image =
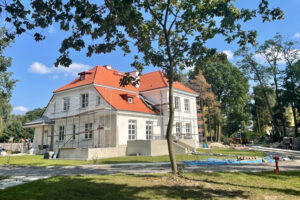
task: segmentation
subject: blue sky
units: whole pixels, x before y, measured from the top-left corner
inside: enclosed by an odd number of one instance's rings
[[[14,108],[13,113],[18,114],[22,114],[27,111],[38,107],[42,107],[46,106],[52,95],[53,90],[73,80],[78,72],[86,70],[98,65],[103,65],[108,64],[121,71],[132,71],[130,64],[132,61],[132,54],[124,57],[122,52],[119,50],[109,54],[95,55],[90,58],[85,57],[85,52],[72,52],[71,57],[74,63],[69,69],[59,68],[57,69],[53,68],[53,64],[59,55],[58,50],[62,40],[69,35],[59,30],[57,25],[55,25],[42,31],[47,36],[46,40],[36,43],[30,33],[24,34],[17,38],[10,48],[6,50],[5,55],[13,58],[12,66],[10,70],[14,73],[13,77],[19,81],[14,89],[11,103]],[[270,0],[270,7],[279,7],[285,12],[285,20],[262,23],[260,17],[243,25],[246,30],[255,29],[258,31],[258,42],[261,42],[274,36],[276,32],[280,33],[286,38],[300,41],[300,15],[299,11],[300,5],[300,0]],[[238,45],[234,42],[228,45],[220,36],[208,42],[208,46],[217,48],[220,51],[225,51],[234,63],[235,59],[231,53],[238,49]],[[252,8],[256,8],[258,4],[259,0],[237,0],[235,4],[239,7]],[[158,70],[154,68],[148,68],[143,72],[148,72]]]

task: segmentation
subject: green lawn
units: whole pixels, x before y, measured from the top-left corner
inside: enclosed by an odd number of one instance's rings
[[[9,163],[11,165],[20,165],[43,166],[74,166],[88,164],[94,164],[93,161],[89,161],[69,160],[61,160],[43,159],[43,155],[26,155],[24,156],[11,156]],[[97,164],[106,164],[121,163],[156,162],[167,162],[169,161],[169,157],[170,156],[167,155],[163,156],[152,156],[154,157],[146,156],[129,156],[123,157],[109,158],[101,159],[97,160]],[[218,158],[214,156],[198,155],[176,155],[177,161],[188,160],[201,160],[213,157]],[[4,165],[8,162],[6,161],[6,157],[0,157],[0,165]],[[226,158],[224,157],[219,157],[222,158]]]
[[[118,174],[114,175],[70,176],[59,176],[41,180],[5,189],[0,192],[0,200],[21,200],[25,199],[32,200],[39,199],[48,200],[52,199],[69,200],[81,199],[79,200],[108,199],[189,199],[283,199],[300,199],[300,171],[294,171],[292,172],[282,172],[278,175],[271,173],[186,173],[184,178],[173,178],[170,174],[134,175],[130,175]]]
[[[262,152],[258,151],[237,150],[228,148],[219,148],[207,149],[200,148],[196,150],[199,152],[206,153],[213,153],[227,155],[245,156],[256,156],[263,157],[268,155]]]

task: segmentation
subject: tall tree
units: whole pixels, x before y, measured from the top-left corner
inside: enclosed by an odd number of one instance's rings
[[[283,48],[284,56],[285,62],[286,60],[286,65],[284,81],[283,86],[285,90],[283,96],[284,102],[291,106],[293,115],[294,127],[294,133],[295,137],[296,137],[300,136],[300,134],[298,131],[299,124],[298,123],[298,116],[300,116],[300,62],[300,51],[298,50],[294,47],[295,43],[296,42],[291,41],[287,42],[286,42]]]
[[[204,127],[205,141],[207,144],[207,139],[205,121],[207,121],[209,127],[211,126],[210,123],[210,118],[207,120],[205,120],[205,116],[204,109],[205,105],[207,107],[211,105],[212,104],[210,103],[215,101],[215,96],[213,92],[211,90],[211,85],[208,83],[207,82],[201,71],[199,71],[197,75],[189,82],[191,82],[191,86],[199,95],[200,108],[202,113],[202,115],[204,118]],[[209,130],[209,133],[211,137],[211,130]]]
[[[201,62],[197,63],[195,70],[196,74],[198,70],[202,70],[204,76],[209,84],[211,84],[212,91],[216,96],[216,100],[220,103],[220,107],[223,115],[226,116],[224,121],[225,125],[225,133],[229,135],[245,127],[241,124],[247,124],[249,120],[249,114],[246,108],[248,104],[249,96],[248,94],[249,90],[249,85],[247,79],[239,69],[228,61],[226,55],[222,53],[215,55],[211,61]]]
[[[7,35],[9,39],[37,26],[44,28],[56,22],[60,23],[60,29],[68,31],[72,26],[72,35],[63,41],[60,49],[61,55],[57,60],[55,65],[61,64],[68,67],[71,63],[68,50],[72,49],[79,51],[86,47],[85,39],[89,37],[97,41],[87,45],[87,56],[102,53],[108,53],[119,47],[127,54],[131,52],[132,47],[136,48],[138,53],[134,57],[132,66],[141,72],[145,66],[154,66],[162,69],[168,79],[169,85],[169,120],[167,128],[167,139],[172,171],[177,175],[177,167],[172,142],[172,133],[174,118],[173,91],[173,84],[176,79],[179,70],[194,65],[199,58],[209,56],[215,53],[215,49],[210,49],[205,46],[206,41],[212,39],[218,34],[223,35],[228,43],[236,39],[239,45],[254,44],[256,37],[256,31],[246,31],[242,29],[241,22],[246,22],[260,14],[264,21],[283,19],[283,13],[279,8],[269,9],[267,0],[261,0],[258,9],[240,9],[234,6],[234,0],[218,0],[214,1],[204,0],[158,0],[116,0],[112,1],[107,0],[102,3],[86,0],[73,0],[69,1],[55,0],[31,0],[31,8],[26,9],[19,0],[15,0],[10,5],[5,0],[0,11],[7,11],[6,21],[11,22],[16,30]],[[121,85],[132,83],[134,78],[128,76],[123,79]],[[34,33],[35,39],[40,40],[45,38],[39,33]]]
[[[8,68],[11,66],[12,58],[8,58],[3,55],[4,51],[5,51],[6,47],[8,47],[10,42],[5,39],[5,35],[7,32],[7,30],[3,28],[0,28],[0,136],[1,136],[4,126],[4,124],[7,120],[12,109],[12,107],[9,102],[11,97],[12,90],[14,87],[16,82],[17,81],[12,78],[12,72],[8,72]]]
[[[280,135],[280,130],[278,126],[277,120],[275,118],[270,100],[268,95],[267,92],[268,84],[267,86],[268,80],[268,75],[269,75],[265,67],[261,65],[254,59],[254,54],[248,50],[250,49],[245,47],[246,48],[242,48],[234,54],[241,56],[241,60],[238,63],[240,67],[244,72],[246,74],[248,74],[249,79],[251,79],[258,83],[258,84],[262,91],[266,105],[267,105],[268,111],[271,117],[272,125],[275,131],[276,135]]]
[[[269,114],[267,105],[265,101],[265,99],[262,88],[259,86],[254,86],[253,89],[253,99],[254,101],[252,107],[252,113],[253,117],[252,118],[254,123],[253,127],[254,131],[262,133],[267,134],[267,128],[272,125],[271,118],[270,114]],[[265,90],[272,108],[274,107],[275,103],[275,96],[273,88],[270,87],[266,87]]]
[[[281,91],[282,79],[281,75],[283,71],[279,69],[279,63],[283,60],[282,43],[282,37],[278,32],[273,38],[265,41],[262,45],[258,46],[257,50],[256,51],[257,54],[262,56],[266,61],[267,65],[262,65],[262,67],[265,67],[267,72],[268,72],[272,80],[272,85],[274,85],[275,89],[276,105],[275,103],[274,110],[274,117],[277,122],[280,121],[283,128],[283,135],[286,136],[286,119],[284,115],[285,109],[284,110],[284,105],[281,100],[282,98],[282,89]]]

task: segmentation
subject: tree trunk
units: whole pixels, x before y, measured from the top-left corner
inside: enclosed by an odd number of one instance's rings
[[[215,142],[219,141],[218,140],[217,135],[217,122],[216,109],[214,105],[214,128],[215,138]]]
[[[168,148],[171,165],[172,170],[173,174],[178,174],[176,159],[173,147],[173,139],[172,132],[174,120],[174,113],[173,94],[173,75],[174,74],[170,73],[169,78],[169,119],[167,129],[167,138]]]
[[[221,124],[219,124],[218,127],[219,131],[218,129],[218,142],[221,142],[222,128]]]
[[[298,137],[298,127],[297,116],[296,109],[294,104],[292,104],[292,108],[294,123],[294,137]]]
[[[210,137],[210,141],[213,142],[212,138],[211,125],[211,121],[210,110],[210,106],[208,106],[208,128]]]
[[[260,85],[262,88],[263,93],[267,107],[272,119],[272,123],[275,130],[278,135],[280,133],[277,122],[273,114],[272,110],[267,94],[265,90],[264,85],[258,70],[256,66],[254,65],[256,64],[251,64],[252,69],[255,71],[255,74],[258,80]]]

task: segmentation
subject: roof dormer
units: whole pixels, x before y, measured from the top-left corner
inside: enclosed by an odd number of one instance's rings
[[[132,104],[133,102],[134,96],[136,95],[125,94],[123,94],[121,95],[123,99],[127,101],[127,102]]]
[[[92,74],[92,72],[88,71],[83,71],[85,72],[81,72],[77,74],[80,76],[80,81],[86,80],[85,79],[87,74]]]

